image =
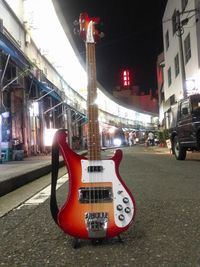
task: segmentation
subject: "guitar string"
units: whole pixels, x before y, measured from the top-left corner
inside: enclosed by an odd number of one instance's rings
[[[91,101],[91,93],[90,82],[91,84],[90,78],[91,74],[90,65],[90,46],[88,42],[87,44],[87,56],[88,76],[88,108],[88,113],[89,123],[88,127],[89,133],[88,131],[89,143],[89,166],[91,166],[92,152],[91,141],[92,143],[91,132],[91,125],[92,121],[91,114],[91,105],[90,107]],[[91,207],[91,192],[91,172],[89,172],[89,203]]]
[[[96,151],[96,158],[98,161],[99,163],[100,157],[100,148],[99,131],[98,113],[98,108],[97,103],[94,103],[94,107],[95,127],[95,141],[96,147],[95,145]],[[95,54],[95,44],[93,44],[92,47],[94,68],[93,83],[94,84],[93,88],[95,88],[94,94],[94,98],[97,98],[96,78],[96,59]],[[95,197],[97,197],[97,200],[95,198],[95,202],[100,203],[100,198],[101,188],[101,186],[99,190],[99,182],[98,185],[97,196],[95,193]],[[98,182],[100,181],[99,178],[100,174],[97,169],[97,173],[96,177]],[[99,165],[98,163],[97,166]],[[101,167],[101,164],[100,165]]]
[[[95,164],[100,162],[100,167],[102,165],[100,153],[100,143],[98,115],[98,108],[95,102],[95,97],[97,97],[96,86],[96,81],[95,48],[95,43],[89,43],[87,48],[88,56],[87,54],[88,66],[88,76],[89,80],[88,87],[88,103],[89,131],[89,136],[88,140],[89,150],[89,161],[90,159],[89,165],[99,166],[99,164]],[[94,206],[94,202],[95,203],[105,202],[103,200],[104,195],[103,192],[104,189],[100,187],[98,182],[102,180],[102,172],[99,173],[98,170],[89,173],[90,188],[89,186],[89,203],[91,203],[91,211]],[[95,183],[99,188],[95,190]]]
[[[95,91],[93,90],[96,90],[94,82],[95,76],[94,78],[95,72],[95,64],[93,56],[94,52],[94,48],[95,44],[93,43],[90,44],[91,60],[90,64],[91,74],[91,86],[92,106],[91,105],[92,113],[92,142],[93,160],[93,165],[94,165],[97,163],[95,162],[96,158],[96,148],[95,131],[95,114],[94,109],[95,111],[94,103]],[[92,177],[93,175],[92,184],[92,211],[95,205],[95,172],[94,170]]]

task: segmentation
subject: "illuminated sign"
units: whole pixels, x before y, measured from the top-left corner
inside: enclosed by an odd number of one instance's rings
[[[130,74],[129,70],[123,70],[123,74],[122,72],[123,76],[123,86],[130,86]]]

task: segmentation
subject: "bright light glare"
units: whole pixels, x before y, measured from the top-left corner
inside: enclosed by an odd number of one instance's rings
[[[3,118],[9,118],[10,115],[9,112],[3,112],[2,115]]]
[[[79,61],[60,23],[56,14],[53,6],[52,1],[46,0],[26,0],[25,2],[24,0],[25,19],[28,23],[28,26],[32,37],[37,45],[45,56],[50,61],[63,77],[72,88],[79,92],[81,90],[87,87],[87,78],[86,73]]]
[[[121,139],[117,138],[116,137],[113,141],[114,145],[117,146],[121,146],[122,142]]]
[[[45,128],[44,135],[44,145],[47,146],[52,146],[54,136],[57,130],[58,129],[49,129]]]
[[[38,102],[33,102],[29,108],[30,112],[30,116],[33,117],[34,116],[38,116],[39,114],[39,107]]]
[[[195,87],[195,81],[193,80],[186,80],[186,89],[189,90],[193,90]]]
[[[113,134],[115,132],[115,128],[109,128],[109,130],[108,130],[110,134]]]

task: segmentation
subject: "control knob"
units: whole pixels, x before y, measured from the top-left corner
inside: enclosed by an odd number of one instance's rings
[[[123,206],[120,204],[117,205],[117,210],[120,211],[122,211],[123,210]]]
[[[129,200],[126,196],[125,198],[124,196],[123,201],[125,204],[129,203]]]
[[[123,214],[120,214],[118,217],[119,220],[122,221],[126,218],[125,217]]]
[[[125,210],[126,213],[130,213],[131,211],[130,207],[126,207]]]

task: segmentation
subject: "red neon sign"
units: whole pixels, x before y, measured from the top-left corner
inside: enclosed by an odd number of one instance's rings
[[[130,86],[130,75],[129,70],[124,70],[123,73],[123,86]]]

